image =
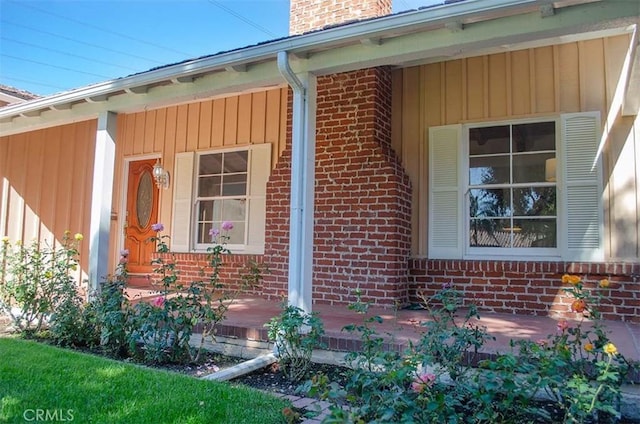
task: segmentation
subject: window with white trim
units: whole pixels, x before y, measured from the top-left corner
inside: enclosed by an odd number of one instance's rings
[[[233,224],[233,228],[225,234],[229,237],[228,244],[241,245],[245,244],[246,211],[248,178],[248,150],[216,153],[197,154],[196,200],[196,247],[204,247],[212,243],[212,232],[220,232],[222,223],[226,221]]]
[[[224,234],[229,235],[228,246],[232,251],[239,253],[264,253],[264,247],[266,208],[266,185],[271,169],[271,144],[267,143],[239,148],[200,152],[176,153],[173,183],[173,207],[171,235],[171,249],[176,252],[204,251],[215,242],[211,234],[221,230],[222,223],[226,221],[233,224],[233,228]]]
[[[505,122],[429,127],[428,188],[428,257],[436,259],[457,259],[483,257],[528,258],[599,261],[604,260],[602,188],[600,114],[596,112],[561,114],[558,119],[521,120]]]
[[[556,162],[556,121],[544,121],[542,122],[512,123],[485,126],[467,127],[466,154],[467,181],[468,187],[466,201],[468,205],[466,245],[471,253],[498,252],[504,249],[532,249],[552,253],[544,249],[557,249],[557,197],[555,168]]]

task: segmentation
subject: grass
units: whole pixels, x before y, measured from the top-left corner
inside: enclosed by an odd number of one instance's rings
[[[202,380],[170,372],[155,370],[54,347],[31,341],[9,338],[0,338],[0,422],[19,423],[34,421],[39,409],[42,418],[51,421],[71,421],[81,423],[175,423],[185,424],[208,423],[284,423],[282,410],[288,403],[265,393],[248,388],[232,386],[228,384]]]

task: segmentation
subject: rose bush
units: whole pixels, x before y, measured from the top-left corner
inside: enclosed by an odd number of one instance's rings
[[[461,293],[448,284],[432,298],[424,301],[429,317],[420,340],[402,352],[389,351],[384,338],[375,331],[375,324],[383,321],[378,317],[366,317],[362,325],[349,325],[344,329],[359,334],[363,347],[361,352],[347,354],[352,370],[345,385],[329,381],[326,376],[315,376],[300,389],[332,403],[331,414],[324,422],[382,423],[387,422],[437,423],[522,423],[526,422],[569,423],[613,422],[620,416],[619,407],[620,387],[628,371],[639,366],[622,356],[608,338],[597,307],[603,294],[587,290],[580,276],[564,275],[562,279],[573,310],[580,315],[577,321],[559,320],[556,333],[537,341],[512,341],[513,350],[479,362],[473,358],[489,338],[485,329],[476,325],[477,311],[472,304],[463,314]],[[360,301],[356,292],[357,301],[349,308],[365,314],[368,306]],[[609,288],[608,280],[600,280],[599,289]]]

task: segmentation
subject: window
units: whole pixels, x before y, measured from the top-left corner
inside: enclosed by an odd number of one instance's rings
[[[428,187],[428,257],[436,259],[455,259],[487,257],[528,258],[599,261],[604,259],[603,237],[602,174],[599,153],[601,140],[599,112],[561,114],[558,119],[532,120],[485,124],[450,125],[429,128]]]
[[[471,253],[474,249],[509,248],[513,249],[534,248],[557,248],[557,196],[555,172],[556,150],[556,121],[476,127],[468,128],[467,147],[468,180],[467,203],[468,246]]]
[[[220,230],[222,223],[226,221],[233,223],[233,229],[226,234],[230,237],[228,244],[233,251],[239,253],[263,253],[264,247],[266,208],[266,185],[271,169],[271,144],[267,143],[243,148],[203,152],[188,152],[176,154],[173,188],[173,209],[171,233],[171,249],[178,252],[203,251],[212,244],[211,230]]]
[[[248,173],[248,150],[219,153],[214,153],[198,155],[197,195],[196,200],[197,222],[196,245],[205,245],[211,243],[210,230],[221,230],[222,222],[227,221],[233,223],[233,229],[226,233],[229,237],[228,244],[245,244],[246,209]]]

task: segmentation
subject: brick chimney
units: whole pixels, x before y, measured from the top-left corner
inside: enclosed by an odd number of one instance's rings
[[[351,21],[384,16],[392,13],[392,0],[290,0],[290,24],[289,35],[295,35],[321,29],[327,26],[339,24]]]
[[[314,224],[313,281],[313,303],[346,304],[355,301],[354,292],[357,288],[362,293],[362,300],[384,306],[398,306],[408,302],[408,261],[411,243],[411,183],[391,145],[391,72],[387,66],[321,76],[317,79]],[[287,145],[267,183],[265,259],[270,271],[264,278],[263,295],[274,300],[287,292],[291,174],[291,108],[289,112]],[[320,29],[328,25],[385,15],[391,12],[391,0],[291,0],[291,34]]]

